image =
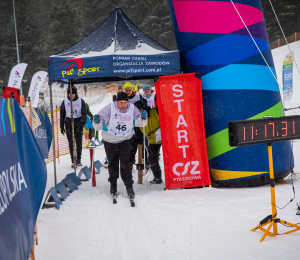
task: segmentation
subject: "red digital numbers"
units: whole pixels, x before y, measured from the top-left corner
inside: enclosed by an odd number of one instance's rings
[[[300,127],[300,116],[287,116],[283,117],[271,117],[259,119],[250,120],[232,121],[228,123],[229,136],[230,146],[241,146],[255,144],[259,144],[271,142],[285,141],[287,140],[300,139],[300,129],[298,132],[298,124]]]
[[[287,121],[283,121],[280,123],[285,124],[285,127],[283,128],[281,128],[281,130],[285,130],[285,133],[280,136],[287,136],[288,132],[287,125]]]
[[[274,123],[268,123],[268,125],[272,125],[273,127],[273,137],[275,137],[275,130]]]
[[[293,121],[293,134],[295,134],[295,121]]]

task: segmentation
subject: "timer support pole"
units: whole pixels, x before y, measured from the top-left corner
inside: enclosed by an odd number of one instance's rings
[[[250,231],[255,231],[259,229],[260,230],[264,232],[264,234],[261,239],[260,242],[264,241],[264,240],[266,236],[270,236],[274,237],[278,234],[277,223],[280,223],[296,228],[292,230],[284,233],[282,234],[287,234],[292,233],[298,231],[300,231],[300,226],[287,222],[278,218],[276,218],[277,214],[276,208],[275,191],[275,185],[273,167],[272,145],[272,143],[268,143],[268,151],[269,163],[270,185],[271,197],[272,215],[270,215],[261,221],[259,225]],[[262,228],[267,225],[269,224],[268,229]],[[270,232],[270,230],[273,226],[273,233]]]

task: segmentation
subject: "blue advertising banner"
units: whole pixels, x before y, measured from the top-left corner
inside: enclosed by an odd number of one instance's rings
[[[48,155],[51,144],[52,138],[52,134],[50,121],[48,117],[48,114],[44,112],[39,109],[36,109],[36,111],[39,116],[41,123],[41,125],[35,129],[34,134],[44,159],[48,159]],[[49,146],[48,137],[50,140],[50,144]],[[50,128],[49,126],[50,123]],[[48,123],[49,121],[49,125]]]
[[[180,65],[177,51],[172,52],[168,52],[160,54],[150,55],[112,55],[77,58],[55,57],[57,56],[49,57],[49,80],[52,81],[54,80],[71,79],[107,77],[126,76],[138,76],[171,75],[180,73]]]
[[[288,54],[287,55],[284,60],[283,67],[283,73],[282,77],[283,85],[283,101],[287,101],[292,99],[293,91],[293,52]]]
[[[0,259],[11,260],[23,260],[28,259],[33,246],[34,230],[37,216],[39,211],[46,185],[47,177],[46,166],[36,140],[26,119],[22,111],[19,107],[15,99],[0,99],[0,198]]]

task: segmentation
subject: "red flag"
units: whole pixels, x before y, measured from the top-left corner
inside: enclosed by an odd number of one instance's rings
[[[202,93],[201,81],[193,74],[184,74],[160,77],[158,82],[155,83],[156,90],[157,94],[158,108],[161,129],[165,172],[166,189],[193,187],[211,185],[208,162],[204,124]]]

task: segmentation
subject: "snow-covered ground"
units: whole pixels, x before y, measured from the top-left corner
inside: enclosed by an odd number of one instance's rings
[[[283,259],[298,259],[300,252],[300,232],[294,233],[273,238],[267,237],[263,243],[258,242],[264,234],[260,231],[250,232],[262,219],[271,213],[270,194],[270,189],[268,185],[253,188],[225,189],[210,188],[175,190],[164,191],[164,185],[146,185],[146,191],[144,185],[137,185],[137,171],[134,172],[136,199],[136,207],[131,209],[122,180],[118,180],[118,189],[121,193],[117,205],[113,205],[109,194],[108,171],[102,167],[101,173],[96,175],[97,187],[92,187],[91,181],[83,183],[80,188],[68,197],[59,210],[53,208],[41,210],[38,217],[38,230],[39,244],[36,248],[36,260],[43,260],[83,260],[105,259],[114,260],[154,260],[158,259],[169,260],[197,259],[228,260],[260,259],[264,260]],[[296,199],[283,210],[278,210],[278,217],[293,223],[300,223],[300,216],[296,215],[296,202],[300,202],[300,174],[295,181]],[[292,185],[287,184],[276,186],[276,201],[278,206],[283,206],[293,198]],[[281,72],[283,59],[288,52],[287,45],[273,51],[278,79],[281,83]],[[72,171],[70,167],[70,157],[67,155],[60,158],[60,164],[57,164],[57,179],[61,180]],[[294,64],[294,99],[290,102],[292,106],[300,106],[300,76]],[[109,94],[91,106],[92,114],[98,111],[111,101],[111,95]],[[294,142],[295,172],[300,173],[300,165],[297,160],[300,155],[300,142]],[[48,174],[47,191],[54,185],[53,164],[47,164]],[[300,66],[300,41],[290,45],[295,54],[296,61]],[[96,148],[95,158],[102,162],[105,158],[104,146]],[[89,166],[89,151],[84,149],[82,163]],[[290,229],[279,224],[279,233],[286,232]],[[148,181],[154,177],[148,175]],[[287,114],[295,114],[292,110]]]

